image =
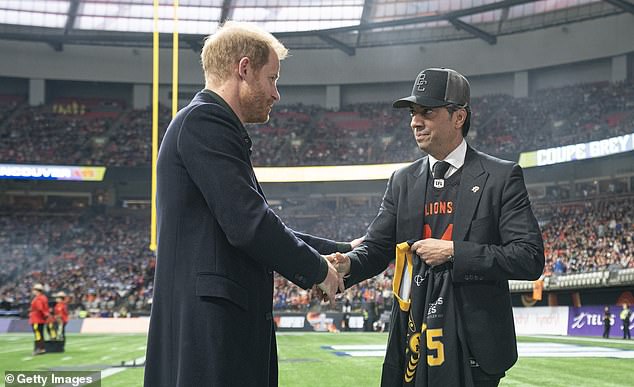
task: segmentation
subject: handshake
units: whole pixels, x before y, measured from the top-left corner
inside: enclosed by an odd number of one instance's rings
[[[324,281],[313,287],[313,294],[323,301],[329,301],[333,304],[338,291],[343,292],[345,289],[343,278],[350,272],[350,259],[344,254],[337,252],[323,257],[328,261],[328,273]]]

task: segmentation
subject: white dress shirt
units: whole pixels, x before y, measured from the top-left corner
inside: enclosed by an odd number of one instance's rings
[[[466,142],[463,137],[463,139],[459,146],[450,153],[443,161],[449,162],[450,166],[445,174],[444,178],[448,178],[459,169],[462,167],[465,161],[467,146]],[[429,163],[430,173],[434,174],[433,173],[433,168],[436,162],[440,161],[429,154]]]

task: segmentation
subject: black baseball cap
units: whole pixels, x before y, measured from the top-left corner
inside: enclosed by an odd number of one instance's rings
[[[410,108],[412,103],[427,107],[436,107],[454,104],[465,107],[469,105],[470,101],[470,86],[468,80],[461,74],[452,69],[442,68],[428,68],[419,73],[414,83],[411,95],[397,100],[393,104],[393,108]]]

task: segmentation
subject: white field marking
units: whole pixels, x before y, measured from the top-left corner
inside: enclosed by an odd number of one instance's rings
[[[33,359],[33,356],[26,356],[28,357],[24,357],[20,360],[25,361],[29,361]]]
[[[350,351],[363,350],[368,351],[377,350],[381,350],[385,351],[386,345],[384,344],[377,344],[375,345],[341,345],[323,346],[322,348],[326,349],[330,349],[336,351]]]
[[[104,356],[100,358],[102,359],[100,360],[106,360],[111,358],[111,356]]]
[[[379,357],[384,358],[386,353],[386,350],[373,350],[366,351],[357,350],[353,351],[343,351],[333,352],[337,355],[340,356],[363,357]]]
[[[23,352],[32,351],[32,349],[28,350],[29,349],[25,350],[24,348],[12,348],[14,349],[9,349],[0,351],[0,354],[2,354],[16,352]]]
[[[137,347],[137,350],[146,350],[146,346],[145,345],[143,346]]]
[[[72,344],[73,348],[79,348],[83,350],[86,350],[94,348],[92,344],[96,342],[112,338],[89,338],[91,339],[86,339],[79,341],[72,341]],[[24,348],[13,348],[11,349],[6,349],[0,350],[0,354],[15,352],[24,352]],[[28,337],[31,338],[33,337]]]
[[[518,353],[520,358],[531,357],[559,357],[563,358],[570,357],[589,357],[634,359],[634,350],[626,350],[615,348],[576,345],[572,344],[551,343],[518,343]],[[324,346],[323,349],[333,351],[333,354],[340,356],[363,357],[384,357],[386,352],[385,347],[374,345],[342,345],[340,346]]]
[[[112,337],[91,337],[77,341],[71,340],[72,343],[68,345],[70,345],[75,349],[79,349],[83,351],[91,350],[94,348],[93,343],[112,339]],[[12,337],[4,337],[0,336],[0,342],[4,341],[15,341],[19,339],[27,338],[32,339],[32,335],[23,334],[25,335],[14,336]],[[0,354],[12,353],[17,352],[25,352],[24,348],[10,348],[0,350]],[[117,349],[117,347],[112,347],[113,350]],[[145,349],[145,346],[142,348]]]
[[[129,369],[129,367],[111,367],[101,371],[101,378],[102,380],[108,377]],[[145,356],[143,356],[133,360],[135,361],[126,362],[126,364],[132,364],[132,362],[136,363],[137,364],[141,364],[145,362]]]
[[[71,357],[73,356],[67,356],[65,357],[64,357],[60,360],[64,361],[67,361],[73,358]]]
[[[91,344],[95,342],[106,341],[112,341],[114,337],[108,336],[104,336],[102,337],[97,337],[83,338],[80,340],[75,340],[71,337],[69,341],[75,343],[79,343],[83,344],[86,343]]]
[[[105,338],[101,337],[99,338],[95,337],[95,338],[84,339],[80,341],[72,341],[71,345],[74,349],[78,349],[83,351],[94,350],[94,343],[108,339],[112,339],[109,337]],[[9,349],[4,349],[0,350],[0,354],[4,354],[18,352],[25,352],[25,348],[13,348]],[[112,350],[118,349],[118,347],[113,347]]]
[[[624,350],[615,348],[583,346],[578,345],[555,343],[520,343],[518,346],[518,353],[519,357],[597,357],[620,358],[627,358],[634,359],[634,351],[630,350]]]
[[[113,367],[101,371],[101,380],[102,380],[108,377],[124,371],[127,369],[124,367]]]
[[[603,338],[596,337],[578,336],[561,336],[551,335],[553,336],[545,335],[537,335],[535,336],[526,336],[524,337],[536,338],[540,338],[550,340],[554,339],[557,340],[580,341],[586,342],[609,343],[617,343],[621,344],[634,346],[634,340],[623,340],[620,336],[607,339]]]
[[[16,340],[26,338],[32,338],[33,336],[33,332],[29,331],[30,332],[16,333],[4,333],[0,334],[0,338],[7,340],[11,339],[12,340]]]

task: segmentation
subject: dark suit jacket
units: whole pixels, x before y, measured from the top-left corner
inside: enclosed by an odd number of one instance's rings
[[[513,317],[507,279],[536,279],[541,275],[544,265],[543,243],[540,230],[531,209],[521,169],[517,164],[491,157],[468,147],[462,173],[453,221],[454,258],[453,274],[456,302],[466,330],[469,350],[484,371],[493,374],[503,373],[515,363],[517,355]],[[395,244],[410,240],[422,239],[426,187],[429,168],[428,158],[424,157],[408,166],[396,171],[390,179],[378,214],[369,227],[363,244],[348,254],[351,259],[351,274],[345,285],[350,286],[383,271],[394,258]],[[384,372],[400,372],[404,365],[397,359],[385,358]]]
[[[258,386],[277,386],[277,359],[272,317],[273,269],[304,289],[324,280],[328,266],[318,253],[330,253],[349,245],[295,233],[284,225],[268,206],[253,171],[250,159],[251,140],[235,114],[220,97],[207,90],[197,94],[189,105],[180,111],[169,126],[159,152],[157,198],[158,222],[158,246],[153,301],[145,369],[145,387]]]

